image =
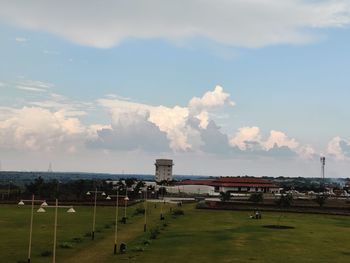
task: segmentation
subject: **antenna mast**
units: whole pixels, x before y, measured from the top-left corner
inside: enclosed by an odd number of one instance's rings
[[[324,157],[320,157],[321,167],[321,172],[323,187],[323,193],[325,190],[325,168],[326,158]]]

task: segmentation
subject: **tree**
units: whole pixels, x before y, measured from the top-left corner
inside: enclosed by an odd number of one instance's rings
[[[319,195],[318,194],[314,200],[320,207],[323,207],[326,202],[326,201],[328,198],[328,196],[323,194]]]
[[[221,201],[229,201],[231,197],[230,192],[220,192],[220,197]]]
[[[282,194],[279,199],[276,200],[276,203],[279,207],[284,208],[288,208],[292,205],[293,199],[292,195],[290,194]]]
[[[263,194],[261,193],[252,193],[249,198],[249,202],[250,201],[254,203],[259,203],[263,202]]]

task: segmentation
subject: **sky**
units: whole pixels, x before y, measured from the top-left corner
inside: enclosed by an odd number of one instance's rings
[[[320,177],[320,156],[327,156],[326,177],[350,177],[350,125],[348,119],[350,108],[350,0],[209,0],[88,1],[0,0],[0,161],[2,170],[46,171],[51,163],[54,171],[106,172],[111,173],[154,173],[154,161],[158,158],[174,158],[174,174],[225,176],[247,175],[262,176],[295,176]]]

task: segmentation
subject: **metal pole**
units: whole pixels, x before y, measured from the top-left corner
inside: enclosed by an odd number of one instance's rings
[[[8,198],[10,201],[10,197],[11,183],[12,181],[9,182],[8,191]]]
[[[127,218],[127,199],[126,201],[127,195],[127,185],[125,184],[126,189],[125,192],[125,198],[124,199],[125,203],[124,216],[124,221],[125,219],[124,223],[126,224]]]
[[[32,238],[33,223],[34,207],[34,201],[35,197],[33,193],[32,198],[31,207],[31,211],[30,228],[29,240],[28,257],[28,261],[26,262],[30,263],[31,261],[31,254]]]
[[[145,197],[145,207],[144,216],[145,214],[144,219],[144,232],[146,232],[147,228],[147,188],[146,186]]]
[[[93,223],[92,236],[92,240],[94,240],[95,234],[95,226],[96,216],[96,212],[97,196],[97,187],[95,190],[94,202],[94,206],[93,219]]]
[[[119,200],[119,189],[117,189],[116,209],[115,224],[115,232],[114,249],[114,255],[118,254],[117,253],[117,239],[118,223],[118,216]]]
[[[57,231],[57,224],[58,208],[58,200],[56,197],[55,210],[55,214],[54,231],[54,237],[53,254],[53,263],[57,262],[56,261],[56,247]]]

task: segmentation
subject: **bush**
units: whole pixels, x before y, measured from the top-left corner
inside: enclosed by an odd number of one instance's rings
[[[80,237],[74,237],[76,238],[72,238],[72,242],[77,243],[82,243],[83,241],[84,240]]]
[[[221,201],[229,201],[231,197],[231,196],[230,192],[220,192],[220,197]]]
[[[27,263],[27,261],[23,260],[18,260],[17,263]]]
[[[200,209],[207,208],[207,204],[206,204],[205,200],[202,200],[198,202],[196,206],[197,209]]]
[[[63,243],[62,243],[58,246],[61,248],[65,249],[69,249],[73,248],[73,245],[71,243],[65,242]]]
[[[290,194],[282,194],[280,198],[276,200],[276,204],[282,208],[288,208],[292,205],[293,199],[292,195]]]
[[[147,239],[146,239],[142,241],[142,244],[145,245],[150,245],[151,243],[151,241]]]
[[[184,211],[180,209],[177,209],[173,211],[172,214],[174,216],[180,216],[184,215]]]
[[[105,224],[104,227],[106,229],[110,229],[111,227],[111,225],[109,224]]]
[[[144,215],[145,213],[145,209],[143,208],[139,208],[141,207],[137,208],[136,209],[134,213],[134,215]]]
[[[249,198],[249,202],[250,201],[254,203],[259,203],[263,202],[263,194],[261,193],[252,193]]]
[[[160,233],[160,231],[158,227],[151,229],[150,232],[150,239],[156,239]]]
[[[140,247],[135,247],[131,249],[133,252],[143,252],[144,250],[144,248]]]
[[[329,198],[327,197],[329,196],[325,195],[321,194],[323,195],[317,195],[315,199],[313,200],[321,207],[323,207],[326,202],[326,200]]]
[[[48,257],[52,256],[52,252],[47,250],[44,251],[40,253],[42,254],[39,254],[43,257]]]
[[[90,232],[86,232],[84,235],[84,237],[91,237],[92,235],[92,233]]]

